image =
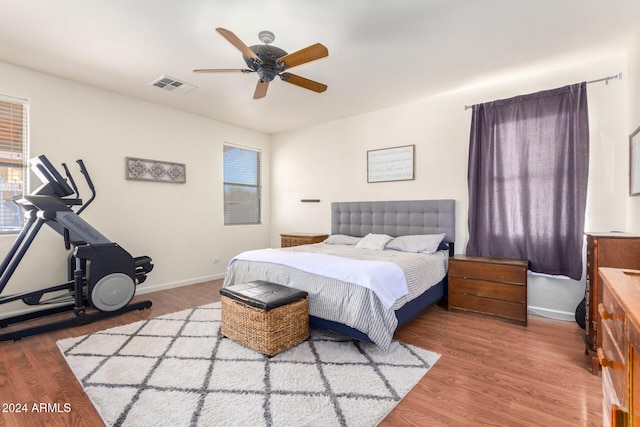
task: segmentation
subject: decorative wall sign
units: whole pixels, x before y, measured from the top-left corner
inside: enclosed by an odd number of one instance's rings
[[[178,163],[128,157],[127,157],[125,159],[126,165],[125,178],[128,180],[138,180],[177,183],[186,183],[186,165]]]
[[[629,170],[630,178],[630,195],[640,195],[640,126],[630,136],[630,166]]]
[[[373,150],[367,151],[367,162],[368,182],[378,182],[408,180],[414,180],[414,145],[403,146],[384,149]]]

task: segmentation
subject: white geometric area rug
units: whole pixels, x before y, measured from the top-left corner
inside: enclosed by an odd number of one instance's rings
[[[438,354],[395,341],[388,353],[371,344],[358,342],[326,330],[312,328],[310,339],[270,358],[241,346],[219,334],[220,306],[219,302],[79,337],[64,339],[57,343],[66,360],[107,426],[370,426],[376,426],[417,383],[439,358]]]

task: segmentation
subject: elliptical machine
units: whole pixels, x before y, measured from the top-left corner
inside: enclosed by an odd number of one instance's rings
[[[136,286],[146,280],[146,276],[153,268],[152,259],[147,256],[133,257],[116,243],[111,241],[78,215],[96,198],[95,188],[82,159],[77,162],[91,192],[91,198],[83,203],[74,180],[66,164],[62,164],[71,187],[45,156],[41,155],[30,160],[32,170],[44,183],[30,195],[25,195],[14,201],[24,209],[25,223],[22,229],[0,267],[0,296],[42,226],[46,224],[62,236],[67,250],[73,248],[68,265],[68,282],[34,291],[0,297],[0,305],[21,300],[25,305],[49,307],[0,320],[0,328],[67,311],[73,311],[73,317],[0,334],[0,341],[16,340],[41,333],[80,325],[127,312],[151,307],[152,303],[148,300],[129,304],[135,293]],[[45,294],[57,294],[44,300]]]

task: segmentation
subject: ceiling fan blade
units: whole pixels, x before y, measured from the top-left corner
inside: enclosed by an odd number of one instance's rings
[[[193,72],[196,73],[209,73],[230,72],[237,72],[248,73],[255,72],[254,70],[246,69],[194,69]]]
[[[289,73],[282,73],[280,76],[283,81],[296,85],[303,88],[311,90],[318,93],[324,92],[327,88],[327,85],[293,74]]]
[[[253,99],[259,99],[265,97],[269,86],[269,82],[264,82],[260,80],[258,80],[254,94]]]
[[[308,47],[284,56],[279,59],[279,61],[285,64],[287,68],[290,68],[309,62],[328,56],[328,50],[324,45],[317,43]]]
[[[258,56],[243,42],[232,32],[226,29],[220,27],[215,29],[219,33],[224,37],[231,43],[246,56],[254,59],[261,62]]]

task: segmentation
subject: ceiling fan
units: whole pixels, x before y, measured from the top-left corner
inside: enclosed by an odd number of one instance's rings
[[[328,56],[328,50],[324,45],[317,43],[290,54],[283,50],[271,44],[275,38],[274,34],[269,31],[261,31],[258,36],[264,45],[246,46],[232,31],[222,28],[215,29],[241,52],[244,60],[249,68],[241,69],[196,69],[192,72],[200,73],[238,72],[249,73],[257,72],[259,77],[253,98],[257,99],[262,98],[266,95],[269,84],[277,75],[284,81],[309,90],[319,93],[323,92],[327,89],[327,85],[284,71],[290,68]]]

